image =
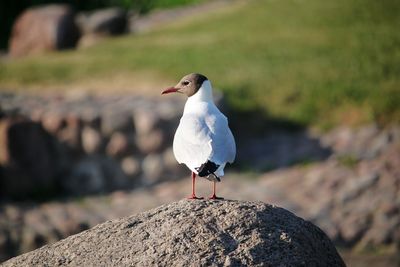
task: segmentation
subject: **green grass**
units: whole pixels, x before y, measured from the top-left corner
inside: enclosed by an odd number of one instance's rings
[[[400,123],[400,1],[351,0],[325,1],[314,0],[302,1],[268,1],[257,0],[234,5],[223,10],[200,15],[181,23],[159,29],[149,33],[110,40],[91,48],[23,59],[0,64],[0,87],[16,87],[67,84],[74,84],[90,79],[96,79],[105,84],[113,77],[123,74],[126,79],[132,78],[132,86],[143,77],[154,77],[171,81],[177,80],[188,72],[201,72],[210,78],[215,86],[224,91],[231,106],[237,113],[246,114],[261,110],[264,117],[300,124],[328,128],[338,124],[354,125],[374,121],[383,124]]]
[[[358,164],[359,160],[355,157],[351,155],[339,155],[337,159],[339,163],[346,167],[351,168],[353,168]]]

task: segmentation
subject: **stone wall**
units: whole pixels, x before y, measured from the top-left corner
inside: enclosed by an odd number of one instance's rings
[[[133,96],[99,97],[90,96],[75,98],[56,96],[44,96],[1,94],[0,99],[1,114],[0,125],[0,167],[1,197],[25,198],[27,195],[35,197],[44,197],[60,192],[76,195],[99,193],[120,189],[129,189],[137,186],[150,185],[166,179],[175,179],[181,176],[184,170],[175,160],[171,149],[173,136],[183,109],[184,102],[172,98],[154,99]]]

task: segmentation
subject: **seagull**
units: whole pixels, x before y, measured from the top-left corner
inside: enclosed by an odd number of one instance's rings
[[[227,163],[233,163],[236,155],[236,147],[233,135],[228,125],[228,121],[225,115],[214,104],[211,84],[207,77],[201,74],[195,73],[184,76],[175,87],[166,88],[161,94],[176,93],[185,94],[188,98],[184,107],[183,115],[175,134],[173,144],[173,152],[176,159],[180,164],[184,164],[192,171],[192,193],[187,199],[202,199],[202,197],[197,197],[195,191],[195,183],[196,175],[203,177],[213,182],[213,194],[208,199],[224,199],[216,196],[216,182],[220,182],[221,178],[224,174],[224,168]]]

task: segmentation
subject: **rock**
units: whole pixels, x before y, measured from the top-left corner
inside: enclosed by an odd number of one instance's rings
[[[130,152],[130,143],[128,138],[125,133],[118,132],[116,132],[112,134],[108,144],[107,145],[106,150],[107,154],[113,157],[120,157],[126,155]]]
[[[84,35],[79,42],[79,46],[86,46],[91,45],[93,40],[98,40],[103,38],[107,36],[119,35],[125,33],[127,28],[127,16],[126,11],[120,8],[106,8],[108,9],[97,10],[87,13],[80,13],[77,17],[76,21]]]
[[[4,266],[86,266],[90,265],[101,266],[220,266],[226,265],[231,266],[346,266],[329,239],[319,228],[281,208],[258,202],[224,201],[191,201],[183,200],[133,216],[103,223],[91,229],[58,242],[14,258],[4,263]]]
[[[5,195],[19,197],[38,193],[39,192],[45,193],[54,190],[56,181],[55,178],[59,165],[58,163],[59,157],[55,142],[39,123],[33,122],[23,117],[10,117],[4,118],[0,121],[0,163],[2,170],[0,192]]]
[[[102,147],[102,138],[100,132],[94,128],[89,126],[85,126],[82,130],[81,136],[82,142],[82,147],[84,151],[88,154],[91,154],[96,153],[100,151]]]
[[[171,102],[163,101],[159,102],[156,107],[157,112],[161,118],[161,119],[172,122],[172,124],[178,124],[184,108],[184,102],[171,100]]]
[[[56,185],[64,184],[64,177],[71,177],[71,171],[76,169],[74,165],[81,159],[91,156],[99,155],[103,158],[109,158],[100,162],[101,168],[108,165],[112,169],[110,178],[106,177],[106,187],[110,184],[121,190],[120,184],[128,184],[128,189],[131,188],[131,182],[137,184],[139,175],[143,174],[140,164],[137,168],[138,159],[121,162],[121,160],[134,154],[142,159],[151,154],[159,154],[158,159],[166,162],[163,170],[156,169],[147,172],[158,175],[150,175],[157,181],[161,178],[160,173],[167,174],[166,177],[179,177],[178,167],[169,149],[181,113],[184,102],[173,100],[161,100],[154,98],[122,95],[104,96],[93,96],[86,94],[48,95],[44,96],[29,94],[0,93],[0,103],[3,119],[19,116],[34,118],[36,123],[43,126],[43,130],[49,134],[51,148],[55,145],[58,156],[54,163],[57,167],[57,178]],[[9,169],[3,170],[5,165],[1,169],[2,174],[0,178],[0,191],[2,190],[3,176],[5,180],[15,181],[15,188],[24,188],[24,181],[30,180],[29,176],[20,174]],[[7,139],[0,148],[0,164],[7,160]],[[112,174],[117,169],[118,176]],[[19,180],[12,177],[22,176]],[[54,152],[49,157],[53,159]],[[93,174],[93,168],[88,172]],[[71,188],[67,186],[69,193]]]
[[[237,160],[247,165],[251,166],[252,169],[264,171],[270,169],[290,166],[296,163],[316,161],[325,159],[329,156],[331,152],[329,148],[323,146],[317,138],[307,131],[290,132],[279,130],[270,130],[269,132],[261,137],[251,138],[247,138],[244,142],[238,143],[238,151],[239,151]]]
[[[73,168],[71,172],[70,176],[62,180],[64,190],[70,194],[79,195],[90,194],[97,193],[105,191],[106,178],[104,176],[101,165],[96,158],[85,158],[76,164]]]
[[[120,132],[129,131],[133,131],[133,126],[132,119],[130,115],[124,112],[116,112],[112,110],[106,110],[103,115],[102,118],[102,122],[101,126],[103,134],[107,136],[109,136],[113,133],[117,131],[122,131]]]
[[[33,228],[31,227],[25,227],[22,232],[21,249],[24,251],[30,251],[41,246],[45,245],[45,238],[39,233],[35,232]]]
[[[80,195],[101,193],[128,187],[129,181],[123,172],[118,162],[108,157],[101,155],[93,155],[82,158],[79,162],[78,161],[72,169],[71,174],[66,179],[62,179],[63,188],[69,193],[75,195]]]
[[[269,173],[262,181],[263,189],[272,188],[273,194],[266,199],[300,214],[322,228],[334,242],[344,247],[353,248],[362,251],[386,248],[393,249],[397,253],[399,249],[399,236],[395,234],[400,224],[400,189],[399,185],[400,169],[400,145],[392,141],[389,146],[381,146],[382,152],[376,153],[374,159],[364,159],[351,165],[340,163],[334,156],[324,162],[303,167],[298,167]],[[374,132],[372,127],[362,135],[370,138]]]
[[[174,169],[179,168],[179,164],[175,158],[172,147],[167,149],[166,149],[163,154],[163,159],[166,166],[168,168],[173,170]]]
[[[157,154],[151,154],[147,156],[146,156],[143,161],[142,163],[142,167],[144,179],[144,183],[148,185],[153,184],[160,181],[163,177],[164,163],[161,155]]]
[[[45,129],[50,133],[55,134],[63,127],[65,123],[63,118],[62,115],[53,112],[49,113],[51,112],[44,114],[41,119],[42,124],[44,128]]]
[[[57,135],[60,141],[65,144],[70,148],[76,151],[80,151],[81,149],[81,133],[82,123],[80,117],[74,114],[70,114],[65,118],[66,122],[66,125]]]
[[[60,181],[64,190],[68,193],[75,195],[80,195],[101,193],[121,189],[126,189],[130,187],[130,181],[123,171],[120,165],[116,160],[101,154],[92,154],[94,155],[85,156],[75,163],[71,170],[69,175]]]
[[[101,157],[100,161],[104,175],[106,178],[106,183],[107,181],[106,187],[107,191],[109,191],[127,188],[130,184],[129,180],[122,170],[120,165],[115,159],[108,157]]]
[[[382,132],[373,140],[371,144],[369,144],[369,150],[365,153],[367,158],[372,159],[370,158],[374,158],[377,156],[383,151],[387,148],[388,145],[390,145],[390,135],[389,133],[384,131],[385,132]]]
[[[360,237],[362,237],[365,233],[370,227],[370,218],[359,213],[355,213],[357,214],[350,214],[348,217],[344,218],[345,222],[341,225],[339,230],[341,235],[341,237],[348,246],[352,245],[359,241]]]
[[[174,179],[178,179],[179,178],[186,173],[187,174],[191,173],[190,172],[184,165],[177,162],[173,153],[173,149],[172,148],[168,148],[162,153],[163,161],[165,166],[165,170],[170,178]]]
[[[139,109],[141,110],[136,110],[133,115],[133,119],[135,127],[136,133],[141,136],[149,134],[151,132],[157,128],[160,122],[160,118],[157,113],[150,111],[152,110],[143,110]]]
[[[0,262],[5,260],[5,259],[9,258],[9,255],[13,252],[9,251],[12,250],[8,247],[10,247],[9,235],[5,229],[1,229],[0,232]]]
[[[331,147],[335,153],[340,156],[351,156],[358,160],[372,159],[378,156],[393,142],[393,129],[380,129],[376,124],[372,124],[353,129],[346,127],[340,127],[322,136],[321,141],[324,145]]]
[[[13,26],[9,44],[11,56],[18,57],[34,54],[46,51],[66,49],[75,47],[80,35],[80,33],[74,21],[74,12],[68,5],[47,5],[28,9],[19,16]]]
[[[166,140],[164,131],[162,129],[158,129],[146,134],[140,135],[136,135],[135,138],[135,143],[137,148],[144,154],[154,153],[161,152],[165,144]]]
[[[132,156],[129,156],[122,159],[121,163],[121,167],[125,175],[133,178],[140,174],[141,169],[140,164],[140,163],[137,159]]]
[[[120,8],[113,7],[111,8],[96,10],[86,13],[82,13],[78,14],[77,18],[77,22],[84,34],[91,33],[95,33],[109,35],[116,35],[121,34],[126,32],[127,19],[126,15],[126,11]]]
[[[79,48],[85,48],[90,47],[102,41],[107,37],[99,34],[84,34],[80,39],[78,45]]]
[[[99,112],[94,108],[86,108],[85,110],[84,108],[81,115],[83,123],[88,126],[92,127],[96,129],[99,129],[101,125],[101,121]]]
[[[340,202],[345,203],[352,200],[360,195],[370,187],[374,185],[379,179],[379,175],[376,173],[371,173],[368,175],[359,177],[356,179],[348,179],[347,183],[342,191],[340,192],[339,199]]]

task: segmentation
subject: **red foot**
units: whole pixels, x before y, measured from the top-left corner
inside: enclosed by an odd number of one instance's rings
[[[225,198],[221,197],[217,197],[215,194],[211,196],[207,199],[214,200],[222,200]]]
[[[195,195],[190,195],[192,196],[188,196],[187,199],[194,200],[205,199],[202,197],[198,197]]]

